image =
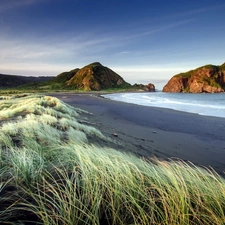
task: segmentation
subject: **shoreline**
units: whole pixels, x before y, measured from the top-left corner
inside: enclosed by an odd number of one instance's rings
[[[172,159],[174,160],[179,159],[193,163],[198,166],[211,167],[218,173],[224,176],[225,166],[224,160],[225,156],[225,118],[206,116],[169,109],[146,106],[142,106],[133,104],[115,101],[105,98],[96,93],[48,93],[46,94],[56,97],[65,102],[75,107],[91,112],[87,119],[106,136],[121,144],[116,150],[124,151],[128,153],[132,153],[141,157],[150,158],[155,157],[159,159],[166,160]]]
[[[111,99],[111,98],[106,96],[109,95],[107,94],[111,95],[111,93],[109,93],[105,94],[102,94],[102,97],[105,98],[115,101],[124,102],[126,103],[138,105],[151,107],[156,108],[168,109],[173,110],[180,112],[182,112],[194,114],[201,116],[217,117],[221,118],[225,118],[225,116],[223,115],[218,114],[216,115],[208,113],[204,113],[201,111],[197,112],[192,110],[188,110],[187,108],[183,109],[175,107],[168,107],[164,105],[162,106],[147,104],[140,104],[136,102],[137,103],[131,102],[127,101],[124,100],[123,97],[121,98],[122,100],[115,99]],[[122,93],[112,93],[114,94],[124,94]],[[132,92],[132,94],[137,94],[136,92]],[[186,93],[182,93],[182,95],[188,94]],[[202,95],[199,93],[197,93],[197,95]],[[138,92],[138,94],[143,94],[139,92]],[[157,104],[161,104],[159,101]],[[138,100],[136,99],[134,97],[134,100]],[[164,93],[162,92],[157,92],[160,93]],[[124,93],[127,94],[131,94],[129,93]],[[168,93],[171,94],[175,94],[173,93]],[[191,95],[194,95],[192,92]],[[210,96],[213,94],[209,94]],[[217,93],[220,94],[222,93]],[[157,93],[156,91],[155,93]]]

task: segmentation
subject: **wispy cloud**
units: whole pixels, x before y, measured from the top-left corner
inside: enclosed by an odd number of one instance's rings
[[[98,60],[103,63],[108,62],[113,65],[113,69],[122,74],[134,75],[133,77],[137,78],[136,74],[142,73],[148,77],[148,74],[159,74],[163,77],[166,73],[174,74],[174,72],[186,71],[186,68],[181,68],[165,66],[164,67],[157,65],[150,67],[146,66],[158,62],[162,63],[167,62],[180,59],[192,55],[189,59],[193,58],[193,49],[187,48],[190,54],[179,48],[179,43],[170,39],[167,40],[166,45],[150,45],[151,37],[155,37],[154,42],[159,37],[166,37],[169,31],[173,31],[173,29],[186,26],[190,28],[201,13],[212,10],[212,8],[201,8],[196,10],[170,15],[166,14],[167,17],[157,17],[153,22],[148,18],[140,18],[137,23],[132,24],[132,30],[124,28],[131,28],[131,25],[121,23],[121,27],[113,26],[109,29],[92,27],[78,28],[75,30],[68,25],[64,31],[57,28],[58,22],[51,24],[55,29],[48,25],[42,24],[36,28],[31,26],[30,32],[26,32],[18,34],[16,29],[2,19],[0,38],[0,58],[1,62],[0,69],[0,73],[7,68],[16,71],[21,71],[21,75],[25,70],[33,72],[31,74],[43,74],[45,71],[52,74],[76,67],[84,66],[87,63]],[[18,9],[47,1],[55,2],[52,0],[0,0],[0,14]],[[128,68],[122,67],[117,69],[114,65],[124,65]],[[136,64],[142,65],[139,67],[130,67]],[[169,41],[177,47],[173,49]],[[179,56],[173,54],[184,54]],[[186,65],[188,60],[184,60]],[[200,48],[199,52],[203,53]],[[221,7],[225,7],[224,3]],[[184,46],[182,41],[182,47]]]
[[[139,38],[139,37],[151,35],[173,29],[177,27],[186,25],[195,21],[196,21],[196,17],[202,14],[203,13],[218,9],[225,8],[225,3],[221,4],[215,4],[214,6],[208,7],[197,8],[193,10],[185,11],[174,14],[168,15],[164,17],[164,16],[159,17],[156,22],[157,26],[156,28],[154,23],[151,23],[149,26],[147,21],[142,21],[138,23],[136,23],[133,30],[133,34],[128,35],[125,37],[124,35],[124,39],[132,39]],[[137,27],[142,27],[142,30],[141,30]],[[144,26],[145,30],[143,28]]]
[[[84,33],[77,34],[69,33],[65,33],[60,35],[48,36],[42,38],[30,37],[29,36],[25,39],[20,39],[20,37],[11,37],[6,34],[0,34],[0,58],[1,62],[0,71],[5,70],[6,66],[22,71],[23,67],[30,70],[35,67],[38,72],[41,70],[50,71],[51,66],[53,72],[57,68],[62,68],[59,72],[64,71],[64,69],[83,66],[87,63],[90,63],[97,60],[110,62],[114,60],[125,62],[127,57],[130,58],[134,58],[136,64],[140,58],[146,57],[149,58],[149,56],[154,57],[159,54],[161,54],[159,48],[155,53],[152,49],[145,50],[141,49],[133,51],[128,48],[137,41],[141,41],[137,38],[156,32],[158,32],[189,22],[187,21],[182,21],[184,22],[172,23],[166,26],[163,26],[153,31],[147,31],[137,34],[125,35],[122,33],[118,34],[108,34]],[[140,72],[146,73],[153,72],[157,72],[157,68],[149,68],[145,71],[141,68],[131,68],[130,71],[126,67],[126,72]],[[131,40],[128,45],[128,40]],[[120,68],[119,71],[123,72]]]
[[[193,18],[191,19],[187,19],[182,21],[176,22],[172,22],[168,24],[158,25],[158,27],[153,29],[154,28],[151,28],[145,27],[146,30],[144,31],[138,31],[136,30],[135,34],[131,34],[131,35],[125,37],[125,39],[132,39],[153,34],[161,32],[178,27],[178,26],[182,26],[189,23],[193,22],[195,19]]]
[[[121,51],[123,52],[119,52],[118,54],[122,54],[122,55],[126,54],[130,54],[132,52],[130,51]]]
[[[65,68],[72,69],[73,67],[77,67],[84,66],[85,59],[95,60],[99,52],[106,50],[116,44],[116,42],[112,41],[112,37],[93,37],[93,34],[89,36],[85,34],[79,36],[70,38],[66,37],[57,37],[43,38],[42,40],[27,38],[28,39],[11,38],[6,35],[0,35],[0,50],[1,48],[0,57],[1,63],[0,68],[0,72],[5,71],[7,67],[15,70],[22,71],[25,66],[29,71],[33,66],[33,71],[36,67],[37,74],[42,70],[49,71],[51,66],[54,73],[56,67],[62,69],[59,72],[63,71],[63,67]],[[39,68],[41,64],[43,68]]]
[[[0,11],[1,13],[10,11],[17,8],[27,6],[29,5],[39,3],[44,1],[42,0],[1,0],[0,5]]]
[[[60,38],[49,37],[41,39],[28,37],[27,39],[11,38],[6,35],[5,36],[1,35],[0,38],[0,42],[1,52],[0,57],[4,58],[13,56],[15,58],[26,59],[30,58],[31,59],[37,59],[43,57],[47,57],[56,55],[62,53],[59,55],[70,54],[79,54],[85,51],[89,51],[91,50],[96,51],[97,48],[102,45],[105,47],[111,43],[111,38],[104,37],[102,38],[94,38],[92,35],[91,38],[86,37],[86,35],[75,37],[70,38],[61,36]]]

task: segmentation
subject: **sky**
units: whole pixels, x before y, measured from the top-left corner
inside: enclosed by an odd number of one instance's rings
[[[129,83],[155,84],[157,89],[161,89],[173,75],[193,69],[207,64],[220,65],[225,62],[225,0],[219,0],[90,0],[0,0],[0,73],[33,76],[55,76],[62,72],[71,70],[75,68],[81,68],[93,62],[99,62],[103,65],[110,68],[121,76]]]

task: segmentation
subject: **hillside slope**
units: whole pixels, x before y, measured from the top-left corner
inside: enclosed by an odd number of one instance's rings
[[[224,92],[225,90],[225,63],[220,66],[210,65],[206,65],[190,71],[183,73],[178,74],[172,77],[164,87],[162,92],[180,92],[201,93],[203,92],[208,93],[215,93]]]
[[[124,80],[123,78],[112,70],[102,65],[98,62],[95,62],[84,67],[77,71],[73,77],[66,82],[66,86],[68,87],[85,90],[88,91],[92,90],[96,90],[98,91],[104,89],[120,87],[130,87],[131,85],[125,81]]]
[[[155,88],[154,84],[150,83],[146,85],[140,84],[136,84],[132,85],[127,82],[118,74],[109,68],[104,66],[98,62],[95,62],[87,65],[80,69],[77,68],[68,72],[64,72],[60,74],[50,81],[48,83],[53,89],[58,88],[64,89],[79,90],[92,91],[90,90],[97,91],[111,89],[116,89],[135,90],[133,91],[141,90],[145,91],[154,92]]]

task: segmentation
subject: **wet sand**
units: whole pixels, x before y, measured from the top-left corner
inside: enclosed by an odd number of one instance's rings
[[[198,166],[211,167],[224,177],[225,165],[225,118],[221,118],[204,116],[167,109],[151,107],[141,106],[133,104],[118,102],[100,97],[96,94],[83,94],[61,93],[54,93],[49,95],[54,96],[75,107],[83,109],[93,113],[86,118],[106,136],[113,139],[120,144],[117,149],[123,151],[130,152],[142,157],[156,157],[163,160],[174,159],[180,159],[191,162]]]

